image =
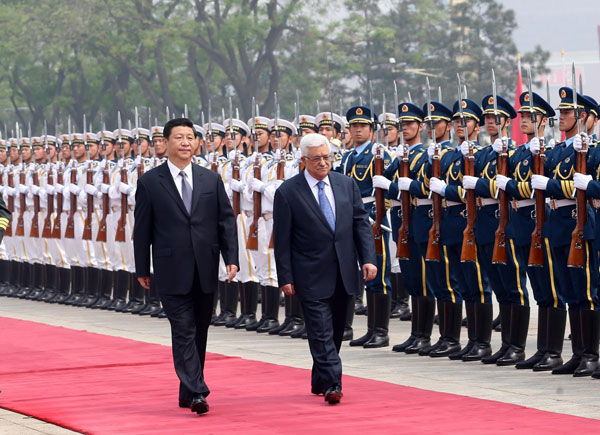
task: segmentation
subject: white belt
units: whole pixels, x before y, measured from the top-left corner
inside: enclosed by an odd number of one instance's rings
[[[402,205],[402,203],[400,201],[396,200],[391,200],[390,203],[391,201],[391,206],[394,207],[401,207]]]
[[[443,206],[446,208],[454,206],[465,205],[461,202],[458,202],[445,200],[443,202]]]
[[[422,198],[415,198],[414,200],[414,204],[415,206],[432,205],[433,202],[432,199]]]
[[[375,197],[373,196],[366,196],[368,197],[363,197],[362,200],[364,204],[373,202],[375,201]]]
[[[477,206],[481,207],[489,205],[498,204],[498,200],[493,198],[477,198]]]
[[[576,200],[566,199],[555,200],[551,199],[550,201],[550,205],[553,211],[559,208],[570,206],[572,206],[576,204]]]
[[[520,208],[526,207],[528,206],[535,205],[535,200],[533,199],[526,199],[524,200],[512,200],[511,204],[514,210],[518,210]]]

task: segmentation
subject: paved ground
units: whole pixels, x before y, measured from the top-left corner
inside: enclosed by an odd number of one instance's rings
[[[431,390],[505,402],[551,411],[592,418],[600,418],[600,381],[589,378],[578,378],[517,370],[512,367],[487,366],[477,362],[468,363],[393,353],[391,347],[371,350],[349,347],[345,342],[342,352],[345,373],[351,375]],[[170,328],[167,320],[146,317],[7,298],[0,298],[0,316],[16,318],[170,346]],[[306,340],[277,337],[219,327],[210,327],[208,350],[215,353],[309,369],[312,365]],[[73,433],[22,415],[1,411],[0,416],[0,434],[46,434]],[[410,323],[396,320],[389,325],[392,345],[408,338]],[[533,309],[528,341],[528,355],[534,352],[538,313]],[[366,331],[366,316],[356,316],[354,324],[356,336]],[[500,333],[494,333],[492,339],[494,349],[500,346]],[[566,340],[563,357],[570,357],[570,342]],[[466,343],[466,329],[463,327],[462,338]]]

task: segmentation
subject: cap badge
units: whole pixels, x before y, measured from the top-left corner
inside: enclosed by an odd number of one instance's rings
[[[488,102],[489,105],[493,105],[494,104],[494,100],[493,96],[491,97],[489,97]]]
[[[402,112],[408,112],[408,107],[407,105],[403,105],[402,108]]]
[[[363,112],[362,107],[361,109],[360,107],[356,109],[356,115],[363,115]],[[326,119],[328,118],[323,118]]]
[[[563,88],[561,91],[560,97],[561,95],[561,98],[564,98],[562,99],[566,98],[566,92]]]
[[[462,100],[461,104],[463,109],[466,108],[467,108],[467,102],[464,100]]]

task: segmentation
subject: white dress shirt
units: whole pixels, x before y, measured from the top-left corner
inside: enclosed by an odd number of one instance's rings
[[[180,174],[181,170],[168,159],[167,164],[174,181],[176,187],[183,200],[182,193],[182,177]],[[193,192],[193,175],[192,166],[190,162],[183,170],[187,176],[187,180]]]
[[[325,184],[323,189],[326,196],[330,204],[333,211],[334,219],[336,216],[336,211],[334,195],[329,181],[329,176],[322,180]],[[319,202],[318,193],[319,189],[317,185],[320,180],[318,180],[311,176],[307,170],[305,170],[304,173],[307,182],[318,204]]]

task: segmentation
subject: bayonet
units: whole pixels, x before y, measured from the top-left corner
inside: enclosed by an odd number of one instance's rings
[[[413,102],[412,99],[412,97],[410,91],[408,93],[408,100],[411,104]]]
[[[529,105],[529,109],[532,122],[534,126],[534,134],[536,138],[538,134],[537,118],[537,114],[535,112],[533,101],[532,80],[531,70],[530,66],[527,67],[528,81],[528,87]]]
[[[441,86],[438,86],[438,101],[441,103],[443,103],[442,98],[442,93]]]
[[[403,123],[401,119],[401,113],[399,108],[399,104],[397,86],[395,79],[394,81],[394,99],[395,109],[397,112],[399,131],[400,142],[403,150],[404,150],[405,146],[404,138],[403,133]]]
[[[382,114],[383,118],[382,127],[384,138],[384,143],[386,147],[386,149],[389,145],[388,130],[386,119],[386,101],[385,92],[382,97]]]
[[[186,102],[184,105],[184,118],[188,118],[188,107]]]
[[[251,132],[255,150],[256,154],[258,154],[258,136],[256,132],[256,115],[258,108],[255,101],[255,97],[253,95],[252,100],[252,104],[251,111],[252,117],[251,128],[252,128]]]
[[[435,124],[432,117],[431,106],[432,102],[431,100],[431,96],[429,79],[430,78],[426,77],[427,95],[427,114],[428,120],[432,134],[433,146],[437,146],[436,138],[435,125]]]
[[[549,80],[547,78],[546,85],[546,89],[547,103],[551,105],[551,97],[549,84]],[[551,117],[549,117],[549,125],[552,130],[553,135],[554,137],[554,130],[555,122],[555,118]]]
[[[379,143],[380,139],[379,135],[378,124],[377,120],[375,116],[374,105],[372,88],[372,84],[370,80],[368,83],[369,87],[369,103],[371,112],[371,116],[373,124],[373,128],[376,133],[376,135],[375,139],[376,143]]]
[[[581,133],[582,128],[580,112],[578,104],[577,85],[575,67],[574,62],[572,65],[572,84],[573,100],[574,114],[577,122],[578,134]]]
[[[166,119],[167,123],[171,118],[170,117],[170,111],[168,106],[166,106]]]
[[[71,121],[71,117],[69,114],[68,119],[68,137],[69,147],[71,150],[72,152],[72,138]]]
[[[232,99],[230,95],[229,100],[229,129],[230,139],[232,140],[234,148],[237,152],[237,145],[235,140],[235,136],[233,126],[233,116]]]
[[[492,78],[493,104],[493,108],[495,119],[496,124],[498,127],[498,137],[501,137],[500,125],[501,125],[500,117],[498,112],[497,99],[497,94],[496,81],[494,69],[492,69]]]
[[[460,76],[458,72],[457,74],[458,86],[458,96],[459,116],[461,121],[461,125],[464,130],[464,140],[468,140],[467,128],[466,124],[466,120],[464,116],[462,105],[463,101],[463,91]]]
[[[277,92],[274,92],[274,123],[276,131],[276,135],[278,142],[278,148],[281,154],[281,138],[279,126],[279,106],[277,96]]]

